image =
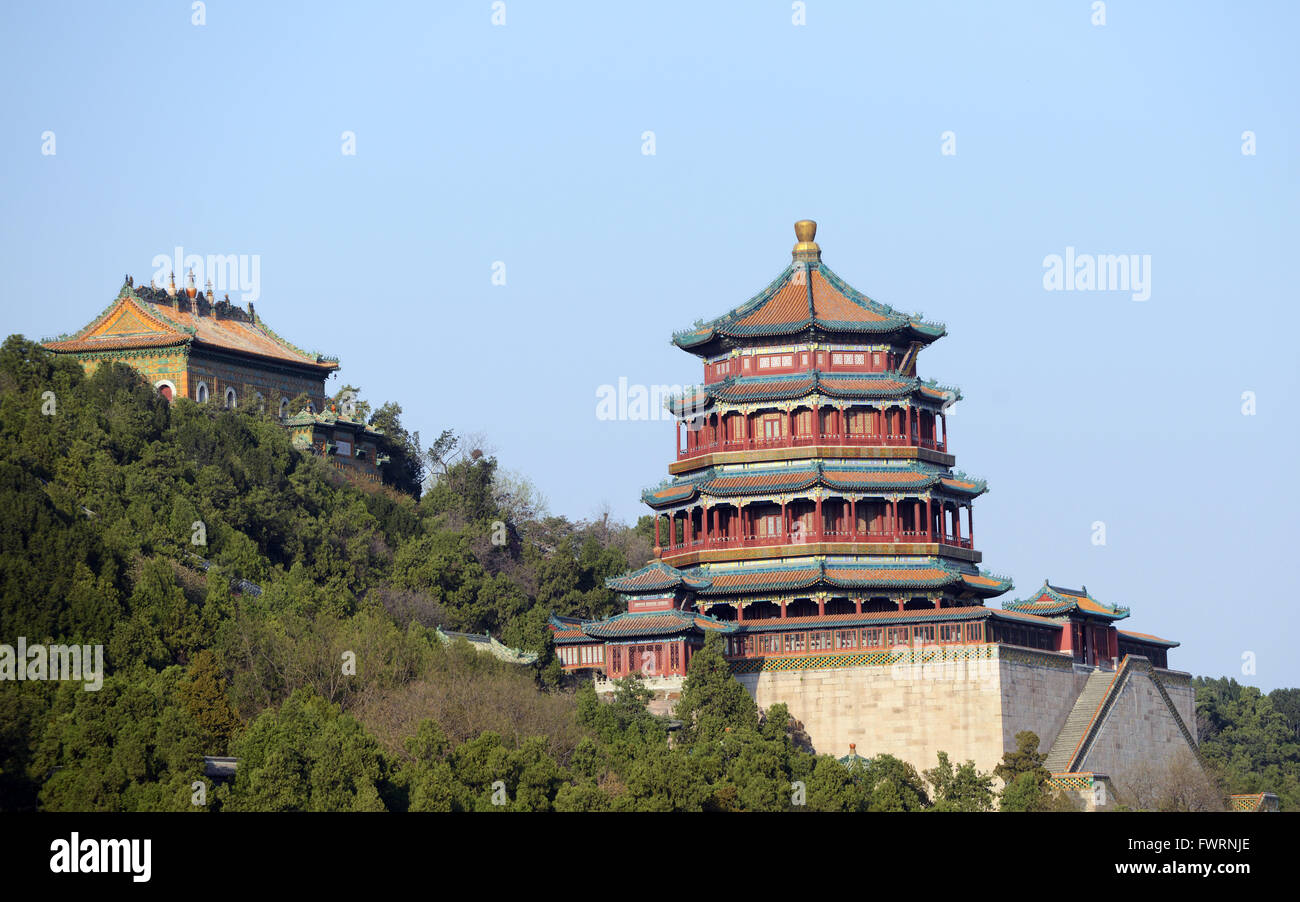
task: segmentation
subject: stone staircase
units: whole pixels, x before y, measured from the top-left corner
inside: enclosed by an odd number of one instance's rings
[[[1120,675],[1117,671],[1095,670],[1089,677],[1048,754],[1043,766],[1052,774],[1070,772],[1075,751],[1105,699],[1110,688]]]

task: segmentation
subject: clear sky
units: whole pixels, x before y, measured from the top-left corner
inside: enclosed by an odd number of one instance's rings
[[[188,0],[134,3],[5,3],[0,10],[0,177],[4,331],[43,337],[80,328],[112,299],[127,272],[146,284],[161,253],[242,254],[260,260],[259,315],[294,343],[341,357],[342,377],[374,401],[397,400],[427,441],[445,427],[486,433],[503,465],[535,480],[554,512],[586,518],[607,502],[623,520],[640,514],[639,491],[665,477],[675,438],[671,420],[599,421],[595,401],[601,384],[691,384],[702,376],[697,359],[669,345],[670,333],[744,303],[788,264],[795,219],[816,218],[824,262],[865,294],[948,325],[949,335],[920,356],[920,374],[963,388],[948,429],[959,467],[990,482],[973,518],[986,568],[1014,578],[1020,598],[1047,579],[1132,608],[1126,627],[1182,640],[1172,666],[1269,687],[1300,684],[1294,632],[1298,535],[1296,290],[1298,4],[1109,2],[1099,26],[1091,2],[806,3],[804,26],[787,0],[727,3],[505,2],[505,25],[493,25],[491,0],[428,3],[208,2],[199,26]],[[1044,258],[1073,253],[1150,255],[1150,299],[1134,302],[1131,291],[1045,291]],[[1106,524],[1106,545],[1093,544],[1095,521]]]

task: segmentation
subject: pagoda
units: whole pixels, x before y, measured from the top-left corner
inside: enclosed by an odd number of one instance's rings
[[[1048,621],[1035,615],[987,608],[983,602],[1012,588],[1010,580],[982,571],[973,536],[973,501],[988,489],[984,481],[953,470],[945,413],[960,391],[917,376],[919,352],[946,333],[943,325],[901,313],[853,289],[822,262],[814,221],[797,222],[792,262],[767,288],[732,312],[673,336],[674,344],[703,360],[704,383],[667,403],[677,417],[677,442],[669,480],[642,495],[655,514],[655,562],[608,583],[628,600],[628,614],[583,625],[556,618],[554,624],[565,665],[572,669],[597,664],[609,678],[637,672],[681,676],[708,629],[724,633],[734,669],[742,673],[774,658],[789,658],[792,666],[816,666],[816,656],[885,650],[911,641],[982,644],[1007,625],[1031,629]],[[617,647],[583,655],[579,636],[632,642],[632,656]]]
[[[798,221],[791,263],[764,290],[731,312],[673,335],[674,345],[702,359],[704,382],[666,401],[678,424],[669,478],[641,495],[655,516],[654,561],[606,583],[625,601],[627,611],[601,621],[550,616],[555,649],[565,671],[594,673],[598,693],[612,693],[614,679],[638,674],[652,692],[652,707],[666,713],[679,693],[692,656],[710,633],[720,634],[733,673],[762,707],[783,702],[819,751],[841,755],[845,748],[889,752],[921,768],[933,766],[936,750],[991,770],[1023,729],[1035,732],[1062,787],[1085,794],[1144,760],[1167,760],[1181,748],[1197,748],[1191,675],[1167,669],[1172,640],[1117,629],[1129,609],[1047,582],[1029,598],[991,607],[985,603],[1011,590],[1011,579],[982,570],[973,527],[973,502],[988,490],[985,481],[956,470],[945,415],[961,392],[918,375],[919,353],[947,333],[943,325],[904,314],[857,291],[822,263],[814,221]]]

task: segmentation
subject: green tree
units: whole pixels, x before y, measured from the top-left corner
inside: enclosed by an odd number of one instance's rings
[[[1071,806],[1062,794],[1052,792],[1047,784],[1051,774],[1043,765],[1047,754],[1039,752],[1039,737],[1034,732],[1026,730],[1016,733],[1016,749],[1004,753],[1002,761],[994,768],[993,775],[1002,780],[1004,785],[999,797],[999,811],[1041,811],[1065,809]]]
[[[198,653],[185,676],[179,683],[177,693],[179,701],[197,726],[203,747],[209,755],[224,755],[231,741],[242,725],[227,697],[225,680],[214,653],[207,648]]]
[[[710,633],[702,646],[692,657],[675,713],[683,723],[679,741],[686,746],[716,742],[727,728],[756,730],[758,726],[758,709],[752,698],[732,675],[730,667],[723,654],[723,639],[718,633]]]
[[[383,795],[388,789],[388,765],[379,747],[356,720],[308,690],[300,690],[290,695],[278,709],[264,710],[235,741],[231,749],[240,762],[233,785],[223,797],[224,807],[237,811],[384,811]]]
[[[938,751],[938,766],[924,772],[924,777],[934,790],[935,804],[931,810],[946,811],[988,811],[994,808],[993,775],[978,771],[972,759],[954,769],[946,752]]]

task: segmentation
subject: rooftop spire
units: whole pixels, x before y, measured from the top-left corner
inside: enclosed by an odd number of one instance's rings
[[[806,262],[820,262],[820,248],[813,239],[815,238],[817,226],[816,222],[811,220],[799,220],[794,226],[796,234],[798,240],[793,249],[792,256],[795,261]]]

